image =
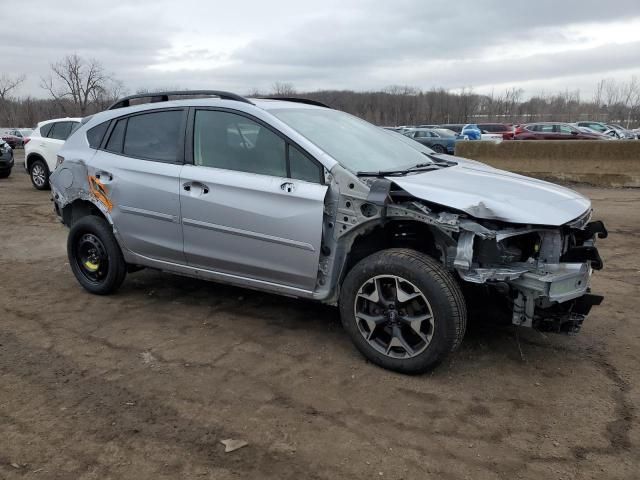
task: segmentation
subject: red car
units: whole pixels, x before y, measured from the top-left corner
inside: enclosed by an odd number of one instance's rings
[[[23,147],[25,143],[27,143],[32,132],[32,129],[13,129],[3,134],[1,138],[7,143],[14,149],[17,147]]]
[[[515,130],[514,126],[512,124],[498,123],[483,123],[481,124],[477,124],[482,133],[502,134],[504,140],[510,140],[514,138]]]
[[[514,138],[516,140],[599,140],[604,139],[602,135],[587,133],[579,130],[571,125],[565,123],[543,122],[520,125],[516,127]]]

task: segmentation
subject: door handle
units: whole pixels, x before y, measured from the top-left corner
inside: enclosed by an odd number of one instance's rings
[[[295,188],[295,184],[291,182],[285,182],[281,184],[280,188],[284,191],[288,193],[292,193]]]
[[[112,174],[108,172],[100,170],[96,170],[95,175],[96,179],[103,181],[108,180],[106,181],[111,181],[113,178]]]
[[[207,185],[200,182],[187,182],[183,184],[183,189],[188,192],[190,192],[192,187],[200,187],[201,189],[201,194],[208,194],[209,192],[209,188]]]

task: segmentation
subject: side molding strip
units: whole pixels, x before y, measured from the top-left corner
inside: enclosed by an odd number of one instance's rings
[[[315,250],[314,246],[308,243],[298,241],[274,236],[235,228],[186,218],[182,218],[182,223],[186,225],[226,233],[234,235],[246,237],[268,242],[280,244],[314,252]]]
[[[176,216],[168,214],[147,210],[139,208],[120,205],[119,207],[122,212],[131,214],[138,215],[161,220],[178,223],[178,219]]]

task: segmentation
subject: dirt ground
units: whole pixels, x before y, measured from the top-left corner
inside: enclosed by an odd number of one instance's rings
[[[640,307],[640,190],[577,188],[593,199],[597,215],[607,223],[611,236],[599,244],[606,268],[594,276],[593,290],[606,296],[604,305],[595,308],[577,337],[561,336],[508,327],[474,325],[457,354],[431,374],[411,377],[388,372],[365,362],[344,334],[335,309],[307,302],[148,271],[129,275],[117,296],[95,297],[81,290],[67,263],[65,244],[67,231],[54,217],[48,193],[34,190],[18,161],[11,177],[0,185],[0,478],[93,479],[181,479],[185,478],[328,479],[640,479]],[[224,454],[223,438],[249,442],[243,449]]]

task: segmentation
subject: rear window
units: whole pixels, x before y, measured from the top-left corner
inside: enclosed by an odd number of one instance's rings
[[[68,138],[75,123],[75,122],[64,121],[62,122],[54,122],[51,129],[48,133],[47,137],[52,139],[65,140]]]
[[[177,161],[178,148],[183,112],[179,111],[165,111],[142,114],[129,117],[125,137],[123,151],[124,155],[159,161],[172,162]]]
[[[99,148],[100,145],[108,127],[109,122],[104,122],[88,130],[86,134],[89,145],[91,148],[95,149]]]

